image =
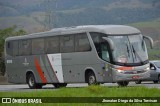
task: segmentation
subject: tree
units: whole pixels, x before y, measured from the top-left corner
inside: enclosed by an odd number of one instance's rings
[[[16,29],[16,26],[12,26],[14,27],[4,28],[6,29],[0,29],[0,75],[4,75],[5,74],[5,70],[4,55],[4,47],[5,39],[8,37],[14,36],[18,36],[26,34],[26,32],[25,31],[21,29],[19,30]]]

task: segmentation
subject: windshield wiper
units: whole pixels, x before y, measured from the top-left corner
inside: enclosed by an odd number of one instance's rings
[[[143,62],[141,58],[137,52],[136,51],[133,45],[132,44],[132,49],[135,56],[135,59],[138,57],[141,63],[142,65],[143,63]]]
[[[135,58],[136,60],[137,58],[136,52],[133,46],[132,44],[132,48]]]
[[[127,49],[128,57],[130,57],[130,54],[129,51],[130,53],[128,45],[126,43]]]

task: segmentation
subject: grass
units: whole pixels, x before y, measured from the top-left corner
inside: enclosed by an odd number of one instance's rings
[[[160,60],[160,49],[149,49],[148,51],[149,59],[152,60]]]
[[[62,88],[55,90],[38,90],[23,92],[16,91],[12,92],[0,92],[0,97],[160,97],[159,94],[160,94],[160,90],[156,88],[137,87],[115,87],[97,86],[88,86],[90,87],[76,88]],[[105,106],[105,105],[109,106],[112,105],[127,106],[147,106],[156,105],[158,106],[158,103],[153,103],[155,104],[149,103],[140,103],[142,104],[138,103],[126,103],[128,104],[122,103],[102,103],[104,104],[96,103],[77,103],[79,104],[71,103],[70,104],[64,103],[55,103],[54,106],[59,106],[63,105],[68,106],[84,106],[91,105],[95,106],[100,105]],[[52,104],[47,104],[47,106],[50,105],[54,105]],[[41,105],[39,104],[34,104],[37,105]],[[17,106],[17,104],[13,104],[15,105]],[[28,105],[27,103],[26,105]]]
[[[62,88],[54,90],[46,90],[48,89],[42,90],[36,90],[28,92],[20,92],[19,94],[19,91],[9,92],[0,92],[0,97],[8,97],[6,96],[13,97],[155,97],[159,96],[160,92],[160,90],[155,88],[137,87],[114,87],[96,86],[88,86],[90,87],[78,88]]]
[[[149,27],[156,28],[160,28],[160,19],[156,19],[154,20],[145,22],[141,22],[129,24],[130,26],[139,27],[137,28]]]

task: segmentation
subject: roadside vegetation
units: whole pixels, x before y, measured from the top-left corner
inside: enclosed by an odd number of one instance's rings
[[[129,24],[129,26],[132,26],[137,28],[140,29],[140,30],[144,36],[145,35],[150,36],[154,41],[154,45],[153,49],[150,49],[150,46],[147,41],[146,45],[147,44],[149,59],[150,60],[160,60],[160,45],[159,47],[160,43],[160,29],[159,31],[160,27],[160,18],[156,18],[158,19],[155,19],[148,21],[133,23]]]
[[[15,25],[14,27],[13,25],[13,27],[6,28],[4,29],[0,29],[0,75],[4,75],[5,73],[4,57],[4,48],[5,38],[13,36],[18,36],[26,34],[26,32],[25,31],[21,29],[17,30]]]
[[[152,28],[160,28],[160,18],[155,19],[150,21],[143,22],[139,22],[130,24],[128,25],[133,26],[139,28],[149,27]]]
[[[160,49],[150,49],[148,50],[149,60],[160,60]]]
[[[79,88],[69,88],[51,89],[37,90],[21,92],[20,91],[6,92],[0,92],[0,97],[159,97],[160,91],[159,89],[155,88],[137,87],[110,87],[102,86],[94,85],[96,86],[91,86]],[[66,103],[54,103],[54,106],[59,106],[63,105],[70,106],[84,106],[91,105],[95,106],[98,105],[106,106],[104,105],[111,106],[109,105],[130,106],[149,106],[153,105],[155,106],[159,104],[155,103],[153,104],[151,103],[114,103],[102,103],[104,104],[96,103],[81,103],[77,104],[73,103],[68,104]],[[37,104],[35,105],[39,105],[41,104]],[[17,106],[17,104],[14,105]],[[47,106],[49,105],[48,103]]]
[[[155,88],[137,87],[119,87],[117,86],[111,87],[95,85],[94,86],[90,86],[79,88],[75,88],[69,87],[65,88],[51,89],[39,89],[31,91],[27,91],[19,93],[21,91],[5,92],[0,92],[0,97],[8,97],[6,96],[13,97],[159,97],[160,91],[159,89]]]

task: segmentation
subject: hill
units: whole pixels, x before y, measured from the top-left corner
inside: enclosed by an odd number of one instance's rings
[[[157,47],[160,48],[159,46],[160,44],[160,29],[159,31],[160,27],[160,18],[156,19],[151,21],[145,22],[134,23],[130,24],[129,25],[137,28],[141,30],[144,35],[150,36],[154,39],[154,43],[156,47],[157,49]]]
[[[142,34],[145,35],[152,37],[154,41],[154,48],[152,49],[149,48],[149,45],[147,45],[148,47],[149,59],[152,60],[160,60],[160,29],[159,31],[160,27],[160,18],[146,22],[141,22],[129,24],[129,25],[137,28],[141,30]]]
[[[26,29],[24,30],[28,33],[38,32],[43,31],[44,27],[43,25],[42,25],[38,22],[33,19],[34,18],[23,16],[17,16],[13,17],[0,17],[0,29],[7,28],[7,27],[17,25],[15,26],[19,29]]]
[[[0,28],[4,28],[9,27],[13,25],[17,25],[18,28],[24,28],[29,33],[31,33],[45,30],[45,26],[47,23],[47,18],[45,18],[49,15],[45,11],[49,11],[53,14],[49,14],[51,19],[50,23],[52,28],[59,27],[64,27],[81,25],[96,24],[125,24],[141,22],[147,21],[154,20],[160,17],[160,0],[0,0]]]

